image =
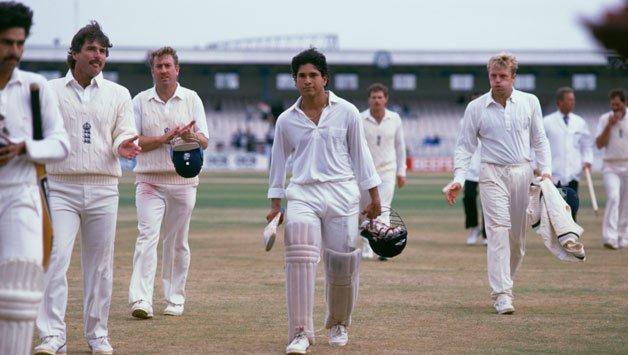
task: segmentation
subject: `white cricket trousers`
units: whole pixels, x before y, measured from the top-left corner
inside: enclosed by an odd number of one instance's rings
[[[286,223],[298,223],[318,225],[322,233],[319,237],[323,248],[343,253],[352,252],[356,247],[356,242],[358,231],[359,202],[360,196],[359,188],[354,180],[349,181],[306,184],[290,184],[286,190],[287,210]]]
[[[288,341],[292,340],[299,328],[303,329],[313,345],[314,341],[313,312],[317,264],[320,260],[320,248],[329,249],[342,254],[347,254],[355,250],[357,236],[360,192],[355,180],[307,184],[290,184],[286,190],[287,208],[284,240],[285,244],[286,298],[288,313]],[[337,302],[327,300],[327,315],[336,314],[339,307]],[[350,323],[352,306],[346,315],[345,322]],[[327,274],[330,268],[326,268],[326,280],[333,279],[334,275]],[[355,295],[357,296],[357,285],[355,285]],[[301,259],[297,263],[294,259]]]
[[[112,293],[114,243],[115,239],[119,194],[117,185],[91,185],[61,182],[49,179],[49,201],[54,233],[52,252],[49,265],[44,278],[44,299],[36,322],[40,337],[60,335],[66,336],[65,316],[68,298],[68,289],[67,274],[76,237],[80,229],[81,236],[80,247],[83,284],[83,307],[84,331],[87,338],[92,339],[108,336],[108,319]]]
[[[42,213],[41,202],[37,184],[30,184],[6,186],[0,187],[0,261],[17,258],[31,260],[41,266],[43,255],[42,226]]]
[[[190,264],[190,250],[188,240],[189,226],[196,199],[197,185],[178,185],[154,184],[139,182],[136,188],[136,201],[139,235],[136,241],[132,275],[129,290],[129,303],[143,300],[152,305],[154,285],[157,263],[157,250],[162,222],[164,226],[164,236],[162,248],[162,281],[164,297],[167,302],[173,304],[185,304],[185,286]]]
[[[621,239],[628,239],[628,164],[624,163],[620,164],[608,162],[604,162],[603,173],[604,182],[607,198],[605,208],[602,234],[604,241],[617,242]]]
[[[512,297],[513,279],[523,260],[525,252],[525,242],[527,226],[527,215],[526,211],[529,201],[529,186],[534,174],[529,164],[507,165],[500,165],[488,163],[481,163],[479,180],[481,202],[483,207],[487,239],[487,260],[489,285],[491,290],[491,297],[495,299],[502,294]]]

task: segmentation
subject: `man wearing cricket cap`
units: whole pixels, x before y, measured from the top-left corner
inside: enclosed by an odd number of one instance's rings
[[[34,322],[42,298],[43,280],[42,207],[34,163],[44,164],[65,159],[70,149],[68,138],[56,103],[56,99],[45,78],[37,74],[20,70],[17,66],[24,52],[24,44],[29,34],[32,23],[33,12],[25,5],[15,2],[0,2],[0,9],[0,354],[30,354]],[[43,140],[33,141],[33,117],[30,100],[31,96],[30,88],[34,83],[39,89]]]
[[[184,310],[186,281],[190,263],[190,250],[188,240],[189,225],[196,198],[197,187],[199,183],[198,174],[202,165],[202,150],[207,148],[209,136],[203,104],[196,92],[183,87],[177,82],[179,71],[179,58],[174,48],[163,47],[152,52],[148,58],[155,86],[140,93],[133,100],[136,126],[140,136],[139,141],[142,151],[137,160],[136,173],[136,200],[139,234],[137,238],[128,300],[131,305],[131,316],[141,319],[153,318],[153,292],[157,261],[157,250],[162,222],[164,226],[162,265],[162,283],[166,306],[162,314],[170,316],[181,316]]]

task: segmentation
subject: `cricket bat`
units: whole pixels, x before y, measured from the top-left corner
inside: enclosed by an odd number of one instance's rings
[[[267,252],[271,250],[274,244],[276,237],[278,224],[281,217],[285,210],[282,208],[276,215],[268,224],[264,229],[263,237],[265,248]]]
[[[588,188],[592,203],[593,210],[596,215],[598,214],[598,207],[597,200],[593,186],[591,177],[590,173],[590,169],[586,168],[585,169],[584,171],[586,179]]]
[[[48,201],[48,185],[45,165],[41,164],[35,163],[37,177],[37,181],[39,189],[42,206],[42,210],[43,216],[42,220],[43,228],[43,269],[46,270],[48,265],[52,249],[53,232]],[[43,131],[39,92],[39,88],[37,84],[31,84],[30,88],[31,94],[31,105],[33,121],[33,140],[43,140]]]

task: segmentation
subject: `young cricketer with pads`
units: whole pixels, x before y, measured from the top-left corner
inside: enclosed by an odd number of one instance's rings
[[[314,342],[313,311],[316,270],[322,248],[326,283],[325,293],[327,308],[324,327],[330,329],[329,340],[330,345],[344,346],[348,341],[347,327],[351,325],[351,315],[357,299],[361,253],[356,247],[358,224],[360,190],[368,190],[372,201],[363,212],[372,220],[382,213],[377,186],[382,182],[377,174],[365,140],[359,111],[351,104],[325,89],[330,78],[325,55],[312,48],[300,53],[292,59],[292,74],[301,95],[295,104],[279,116],[276,126],[269,183],[268,196],[271,200],[271,209],[266,218],[270,222],[280,210],[282,197],[287,199],[286,224],[284,233],[286,290],[288,313],[288,354],[304,354]],[[287,160],[291,154],[293,159],[292,176],[289,186],[285,188]]]

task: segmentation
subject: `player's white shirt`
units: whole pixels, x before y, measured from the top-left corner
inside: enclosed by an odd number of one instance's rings
[[[380,124],[371,115],[369,108],[361,113],[365,137],[378,174],[383,181],[395,181],[396,176],[406,176],[406,151],[401,118],[396,112],[385,109],[385,113]]]
[[[611,129],[609,140],[607,145],[603,150],[603,158],[604,162],[620,163],[625,166],[628,162],[628,109],[623,118],[618,121]],[[600,136],[608,124],[609,119],[614,112],[610,111],[602,115],[601,115],[599,119],[596,133],[596,137]]]
[[[568,125],[563,121],[564,114],[559,111],[557,111],[544,118],[544,127],[550,145],[552,160],[552,176],[555,183],[560,182],[564,187],[572,180],[579,181],[582,170],[582,165],[584,162],[593,163],[592,138],[586,121],[581,117],[573,113],[568,113]]]
[[[535,151],[538,164],[542,174],[551,174],[551,154],[543,124],[540,104],[536,96],[513,89],[511,96],[507,100],[506,108],[502,106],[493,99],[490,91],[468,104],[463,119],[463,125],[458,135],[455,153],[454,174],[454,182],[463,185],[471,158],[478,145],[478,138],[482,139],[481,154],[481,161],[501,165],[521,164],[533,161],[530,153],[531,147]]]
[[[4,89],[0,90],[0,112],[5,118],[0,123],[0,127],[13,143],[26,142],[26,153],[15,157],[5,165],[0,167],[0,186],[18,185],[36,182],[36,173],[33,162],[45,164],[65,159],[70,150],[70,145],[60,112],[58,108],[56,95],[44,77],[38,74],[24,71],[16,68]],[[32,111],[30,101],[30,84],[37,84],[39,88],[42,122],[43,140],[33,141]]]
[[[328,105],[323,110],[317,126],[300,108],[301,97],[289,108],[279,116],[276,123],[269,182],[268,198],[285,198],[286,163],[291,154],[293,161],[291,183],[304,184],[323,182],[346,181],[356,179],[360,190],[367,190],[379,185],[381,181],[376,171],[364,137],[362,122],[359,112],[354,105],[328,91],[329,98]]]

